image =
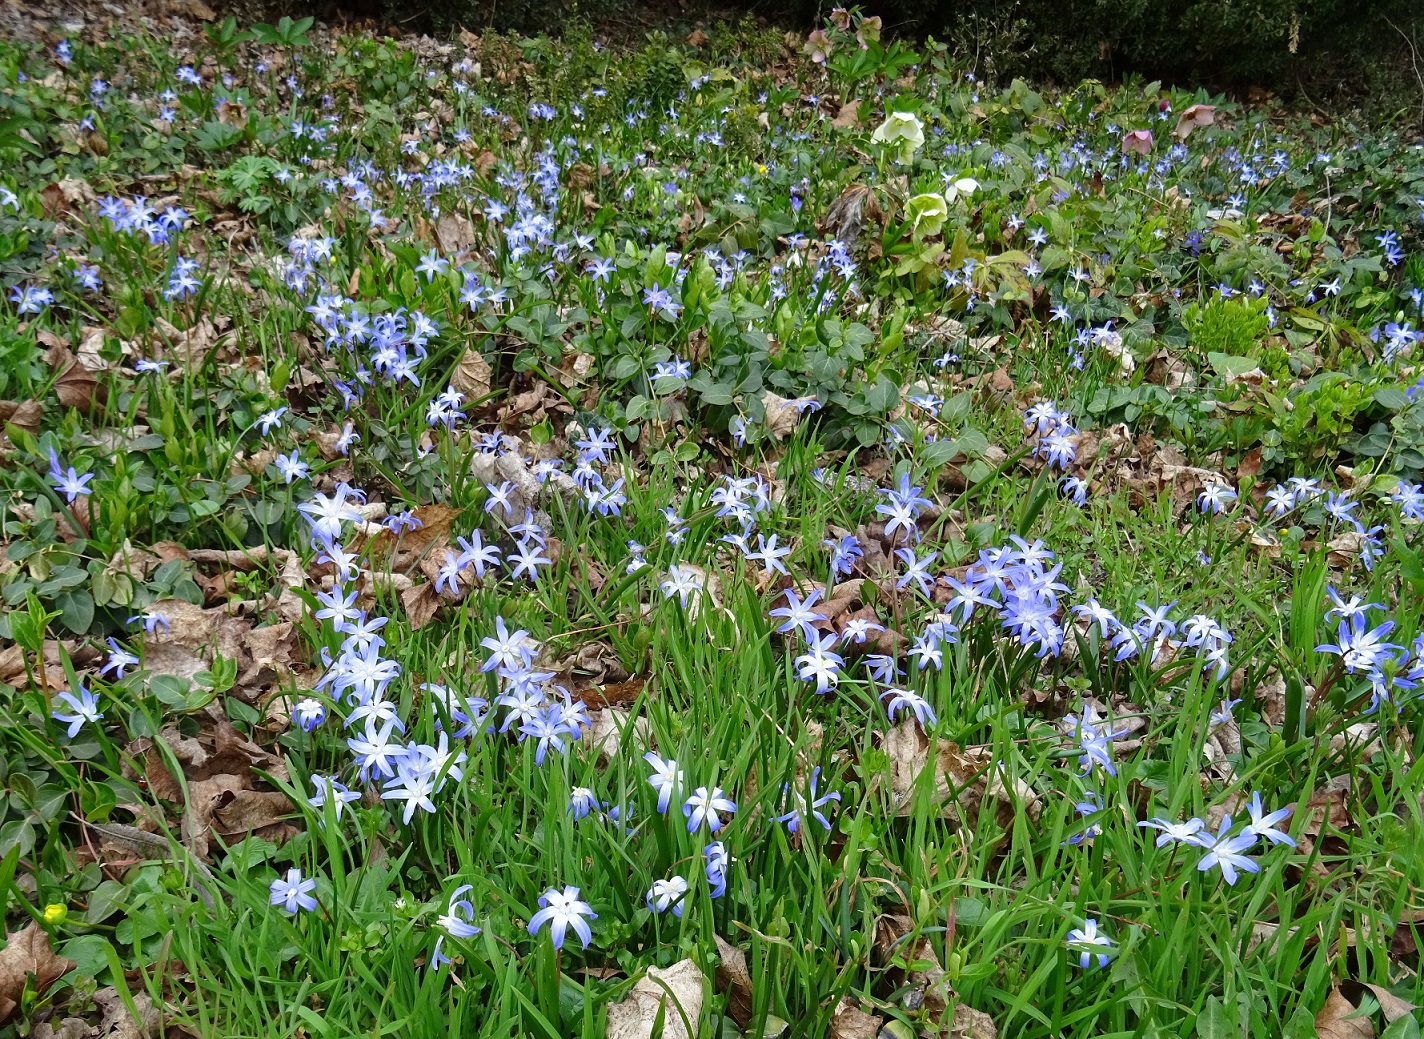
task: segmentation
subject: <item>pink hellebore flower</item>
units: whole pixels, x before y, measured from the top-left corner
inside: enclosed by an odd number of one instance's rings
[[[1215,121],[1215,106],[1204,104],[1194,104],[1180,114],[1174,134],[1179,140],[1184,140],[1196,127],[1205,127],[1213,125]]]
[[[823,30],[818,29],[809,34],[805,47],[805,51],[815,63],[824,64],[833,48],[833,43]]]
[[[1150,130],[1141,129],[1127,132],[1122,139],[1121,149],[1124,154],[1134,153],[1140,156],[1145,156],[1151,153],[1154,141]]]
[[[882,19],[878,16],[862,18],[856,33],[856,38],[862,50],[868,49],[869,42],[879,42],[882,26]]]

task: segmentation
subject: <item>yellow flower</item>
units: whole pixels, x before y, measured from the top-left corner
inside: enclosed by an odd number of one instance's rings
[[[63,904],[55,903],[46,906],[43,912],[43,918],[46,923],[50,925],[58,925],[63,923],[67,919],[68,911],[67,906]]]

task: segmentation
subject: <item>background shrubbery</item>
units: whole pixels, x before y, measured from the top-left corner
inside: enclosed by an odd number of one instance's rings
[[[1307,103],[1363,102],[1377,111],[1424,123],[1424,5],[1417,0],[928,0],[888,0],[866,5],[866,14],[879,13],[891,34],[937,38],[984,76],[999,79],[1022,76],[1068,84],[1089,76],[1112,81],[1133,74],[1177,84],[1205,85],[1239,91],[1259,87]],[[740,11],[786,29],[804,32],[817,25],[829,7],[806,0],[741,0],[731,9],[670,8],[665,11],[635,0],[514,0],[457,0],[432,6],[413,0],[375,0],[389,21],[442,34],[468,27],[561,35],[573,21],[586,19],[615,26],[709,22]]]
[[[988,72],[998,74],[1033,75],[1068,82],[1089,76],[1114,78],[1130,72],[1174,82],[1199,82],[1238,87],[1259,86],[1284,92],[1339,94],[1340,90],[1418,91],[1420,85],[1409,65],[1421,38],[1421,5],[1413,0],[1037,0],[958,0],[936,4],[919,19],[925,32],[943,32],[950,44],[977,54]]]

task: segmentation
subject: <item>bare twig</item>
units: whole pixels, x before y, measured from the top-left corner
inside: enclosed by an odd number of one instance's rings
[[[1407,33],[1386,16],[1385,22],[1403,37],[1410,51],[1410,62],[1420,89],[1419,125],[1424,128],[1424,65],[1421,65],[1421,57],[1412,32]]]
[[[90,822],[77,813],[71,813],[71,817],[86,830],[92,829],[133,854],[147,858],[180,859],[173,842],[168,838],[129,826],[115,823],[103,824]],[[209,909],[213,907],[218,888],[215,876],[205,864],[189,853],[186,857],[199,879],[193,884],[200,898]]]

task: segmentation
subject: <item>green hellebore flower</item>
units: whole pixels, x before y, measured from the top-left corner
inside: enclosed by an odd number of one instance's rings
[[[917,238],[931,237],[941,232],[949,211],[948,204],[942,195],[935,193],[925,193],[910,198],[906,204],[907,214],[911,221],[913,235]]]

